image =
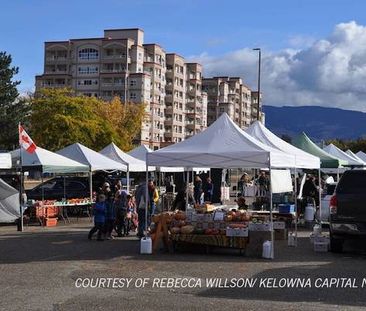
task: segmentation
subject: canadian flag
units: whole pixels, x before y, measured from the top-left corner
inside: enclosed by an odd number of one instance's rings
[[[34,153],[37,147],[33,141],[21,125],[19,123],[19,141],[20,147],[24,149],[29,153]]]

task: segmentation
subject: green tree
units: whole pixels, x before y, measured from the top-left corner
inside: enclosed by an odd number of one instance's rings
[[[112,141],[125,150],[132,148],[132,139],[139,133],[144,114],[144,109],[142,105],[131,104],[127,104],[124,110],[121,103],[117,98],[113,100],[109,103],[94,97],[76,96],[71,89],[42,89],[33,100],[31,122],[32,136],[37,144],[47,149],[55,151],[73,143],[78,142],[87,146],[95,150],[100,150]]]
[[[9,55],[5,52],[0,52],[0,129],[1,127],[0,136],[0,149],[10,150],[18,145],[18,123],[20,122],[24,123],[27,122],[30,110],[29,100],[29,96],[20,97],[17,88],[21,81],[14,81],[14,77],[19,71],[18,67],[11,67],[12,60],[11,55]]]

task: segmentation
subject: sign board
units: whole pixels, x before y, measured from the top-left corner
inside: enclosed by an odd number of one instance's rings
[[[0,169],[10,169],[12,167],[11,154],[9,153],[0,153]]]
[[[271,179],[272,193],[281,193],[292,192],[293,190],[292,181],[291,177],[290,170],[278,170],[272,169],[271,172]]]

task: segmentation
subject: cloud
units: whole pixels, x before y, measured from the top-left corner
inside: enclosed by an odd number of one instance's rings
[[[297,40],[297,46],[302,45],[306,47],[295,48],[295,39],[289,48],[278,51],[272,51],[264,50],[262,54],[262,87],[265,104],[278,106],[287,105],[293,106],[308,105],[316,105],[363,111],[366,112],[366,27],[352,22],[337,24],[330,35],[320,40],[312,41],[308,40],[306,44]],[[241,76],[247,84],[256,89],[258,54],[250,49],[244,48],[219,56],[210,56],[207,52],[191,58],[203,64],[205,76],[227,75],[232,76]]]

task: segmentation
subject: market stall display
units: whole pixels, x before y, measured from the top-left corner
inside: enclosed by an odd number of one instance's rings
[[[153,224],[150,231],[153,242],[153,251],[155,251],[162,240],[167,250],[171,243],[174,250],[179,243],[198,244],[208,248],[211,247],[219,247],[239,249],[242,253],[249,246],[257,250],[255,255],[260,256],[262,245],[267,237],[269,239],[271,230],[270,215],[264,213],[253,211],[239,210],[232,206],[211,206],[211,204],[202,204],[186,211],[165,212],[152,217]],[[292,215],[277,213],[274,217],[273,227],[276,239],[286,239],[288,224],[292,222]]]
[[[68,219],[67,213],[65,213],[64,209],[74,207],[82,208],[85,207],[89,207],[94,203],[88,198],[84,198],[80,199],[70,199],[62,201],[51,200],[35,201],[30,208],[30,218],[36,220],[40,225],[47,226],[57,226],[57,220],[60,218],[66,222]]]
[[[147,153],[147,165],[162,166],[182,166],[187,168],[200,167],[223,168],[269,168],[270,177],[272,174],[272,168],[282,168],[295,167],[295,157],[265,145],[249,135],[237,126],[225,112],[215,122],[202,132],[188,139],[176,144],[161,149],[151,153]],[[269,221],[271,224],[273,220],[272,207],[272,187],[270,183],[269,196],[270,214]],[[274,232],[270,229],[271,251],[271,258],[274,258]],[[188,202],[188,197],[185,201]],[[145,224],[146,229],[148,224]],[[148,173],[146,177],[148,180]]]

